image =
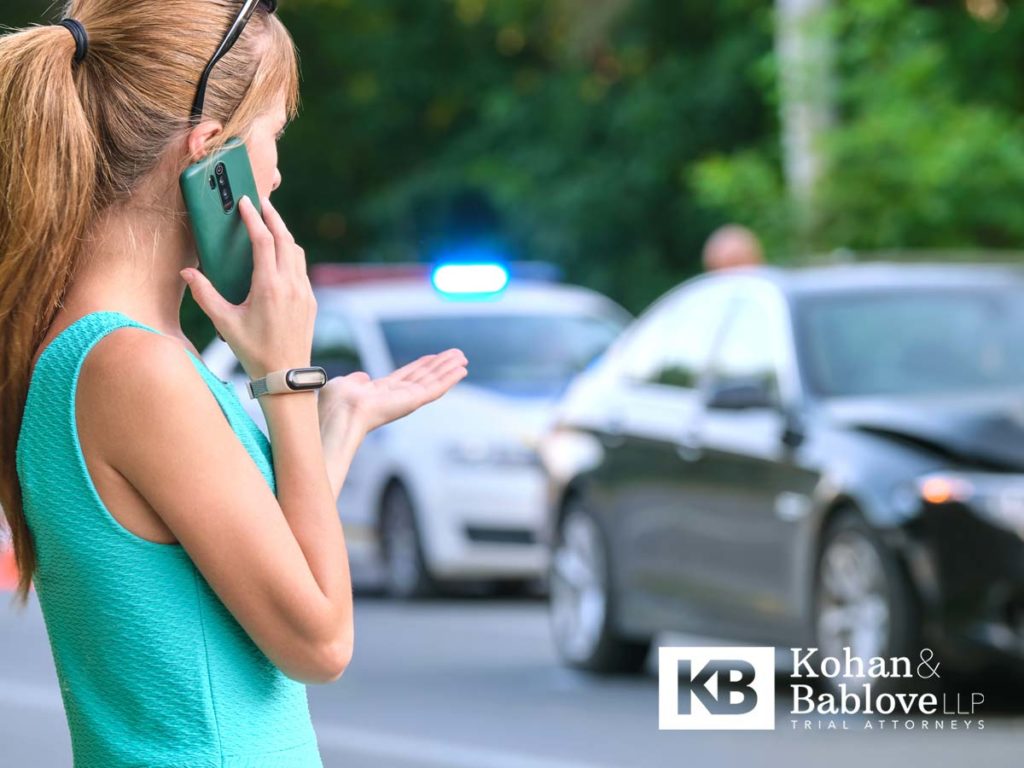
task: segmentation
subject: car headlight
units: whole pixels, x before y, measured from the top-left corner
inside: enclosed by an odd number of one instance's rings
[[[948,503],[965,503],[991,521],[1024,537],[1024,475],[1016,475],[974,472],[968,473],[939,472],[921,476],[917,481],[918,491],[922,500],[930,504],[937,505]]]
[[[588,433],[569,428],[556,427],[545,435],[540,442],[539,454],[546,471],[551,477],[563,483],[571,480],[574,476],[591,470],[599,466],[603,460],[604,451],[599,439]]]
[[[524,444],[464,441],[451,444],[447,450],[447,458],[455,463],[471,466],[539,466],[539,457],[535,450]]]

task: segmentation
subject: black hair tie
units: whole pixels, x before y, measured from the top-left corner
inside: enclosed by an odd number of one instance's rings
[[[80,63],[86,56],[88,49],[88,36],[83,25],[78,20],[69,18],[60,21],[59,25],[63,26],[70,31],[75,40],[76,46],[74,61],[75,64]]]

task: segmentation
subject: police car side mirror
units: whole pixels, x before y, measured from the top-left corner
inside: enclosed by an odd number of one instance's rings
[[[774,392],[763,379],[750,378],[721,381],[712,384],[706,399],[706,405],[707,409],[732,410],[763,409],[770,408],[774,409],[779,406]]]

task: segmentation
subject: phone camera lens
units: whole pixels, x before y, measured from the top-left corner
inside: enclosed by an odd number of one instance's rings
[[[228,174],[224,163],[218,163],[215,168],[215,184],[219,189],[223,209],[225,213],[229,213],[235,208],[235,203]]]

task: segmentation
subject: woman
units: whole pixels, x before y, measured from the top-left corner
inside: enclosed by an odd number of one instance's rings
[[[352,657],[354,642],[352,595],[345,541],[335,504],[352,456],[367,432],[438,398],[466,374],[466,361],[459,349],[427,356],[378,381],[359,373],[330,380],[322,389],[260,396],[271,439],[248,418],[232,389],[207,370],[179,326],[184,281],[253,380],[282,369],[309,366],[316,309],[303,254],[267,197],[280,184],[275,141],[297,107],[297,63],[292,41],[267,0],[73,0],[60,25],[34,27],[0,37],[0,358],[0,495],[19,564],[22,605],[33,580],[46,623],[78,767],[321,766],[303,684],[336,681]],[[253,243],[254,274],[248,299],[238,306],[225,301],[201,273],[177,181],[180,172],[236,135],[246,139],[264,215],[245,199],[238,206]],[[222,60],[213,60],[231,28],[244,30]],[[213,62],[204,95],[200,74]],[[192,104],[202,104],[200,119],[189,119]]]

